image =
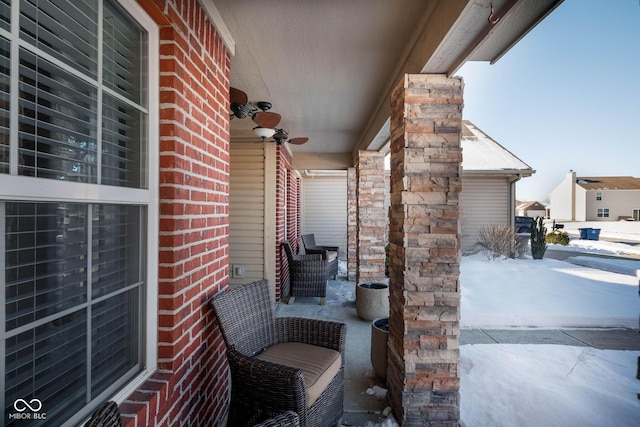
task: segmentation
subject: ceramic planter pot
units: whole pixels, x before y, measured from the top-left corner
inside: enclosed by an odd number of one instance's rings
[[[358,316],[364,320],[371,321],[378,318],[389,316],[389,288],[387,284],[383,283],[363,283],[356,286],[356,309]]]
[[[371,324],[371,352],[370,357],[373,368],[377,376],[386,382],[387,372],[387,360],[389,328],[388,325],[389,318],[387,317],[375,319]]]

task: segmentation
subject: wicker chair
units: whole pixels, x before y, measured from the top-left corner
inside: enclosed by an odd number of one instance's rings
[[[85,423],[83,427],[122,427],[119,409],[117,404],[112,401],[107,401],[94,411],[90,419]]]
[[[316,245],[314,234],[306,234],[301,236],[305,253],[310,254],[321,254],[324,260],[327,261],[327,278],[331,277],[336,278],[338,270],[338,261],[339,247],[333,246],[320,246]]]
[[[321,297],[320,303],[324,305],[326,301],[327,273],[327,263],[322,259],[322,255],[318,254],[302,254],[294,255],[290,245],[286,240],[281,245],[285,250],[288,264],[290,283],[289,299],[287,303],[291,304],[296,297]]]
[[[294,411],[288,411],[284,413],[276,416],[265,421],[255,425],[254,427],[299,427],[299,417]]]
[[[343,412],[344,380],[344,359],[346,324],[312,319],[285,317],[275,317],[268,281],[263,280],[234,288],[216,295],[210,302],[216,314],[226,345],[231,374],[231,397],[228,426],[251,426],[290,410],[296,412],[301,426],[316,427],[333,425],[339,421]]]

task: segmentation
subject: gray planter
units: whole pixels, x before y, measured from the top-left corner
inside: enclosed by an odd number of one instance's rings
[[[356,309],[358,316],[364,320],[371,321],[378,318],[389,316],[389,289],[387,284],[383,283],[363,283],[356,286]]]
[[[386,383],[387,369],[388,335],[389,337],[388,326],[388,317],[375,319],[371,324],[371,354],[370,352],[371,363],[376,374],[380,378]]]

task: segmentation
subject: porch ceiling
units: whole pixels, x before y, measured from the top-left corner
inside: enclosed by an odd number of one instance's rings
[[[390,91],[404,73],[437,73],[452,74],[467,60],[495,61],[499,57],[559,4],[562,0],[300,0],[204,0],[214,4],[235,42],[235,54],[231,60],[231,86],[246,91],[250,102],[270,101],[273,105],[272,111],[282,115],[281,127],[288,131],[291,137],[306,136],[310,140],[304,145],[291,147],[295,157],[306,158],[299,168],[313,169],[314,160],[330,159],[331,168],[348,167],[359,149],[379,150],[388,140]],[[260,141],[252,132],[253,121],[233,119],[231,123],[231,140]],[[499,22],[493,25],[488,22],[491,5]]]

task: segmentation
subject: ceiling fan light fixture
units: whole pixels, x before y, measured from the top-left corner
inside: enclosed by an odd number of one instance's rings
[[[275,133],[275,129],[258,126],[253,129],[253,130],[256,135],[264,140],[264,139],[272,137]]]

